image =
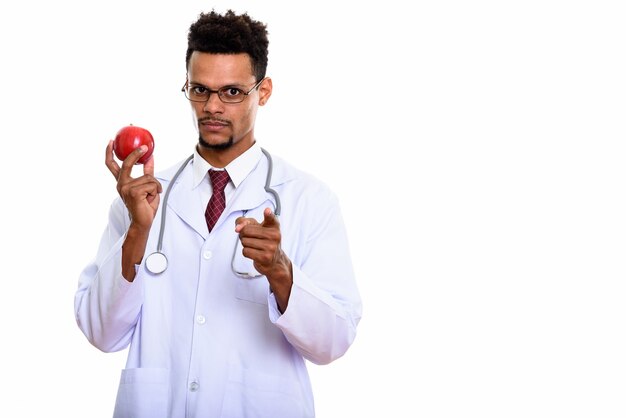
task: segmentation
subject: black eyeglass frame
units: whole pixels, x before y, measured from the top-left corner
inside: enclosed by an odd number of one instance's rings
[[[252,88],[246,92],[239,88],[231,85],[222,87],[217,90],[213,90],[203,85],[199,84],[198,83],[197,87],[201,87],[207,90],[207,98],[204,100],[195,100],[190,98],[188,92],[189,87],[189,82],[187,79],[181,90],[184,94],[187,99],[195,103],[207,103],[213,93],[217,93],[218,97],[222,103],[229,104],[237,104],[243,102],[248,95],[253,91],[258,88],[265,79],[265,77],[260,80],[256,82]],[[222,92],[230,89],[236,89],[242,93],[241,100],[235,101],[225,101],[223,97]]]

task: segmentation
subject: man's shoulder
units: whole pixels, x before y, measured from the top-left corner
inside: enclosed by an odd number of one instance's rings
[[[302,195],[308,195],[319,198],[326,198],[334,195],[334,193],[328,184],[317,176],[316,174],[298,167],[277,155],[274,159],[274,175],[271,184],[285,188]]]
[[[274,177],[276,177],[276,184],[293,181],[298,182],[304,182],[314,184],[324,185],[324,182],[317,177],[314,173],[298,167],[280,156],[273,157],[274,163],[272,184],[274,184]]]

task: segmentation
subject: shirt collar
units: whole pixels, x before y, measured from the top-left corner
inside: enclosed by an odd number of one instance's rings
[[[230,179],[235,187],[239,186],[255,167],[262,156],[262,152],[260,146],[255,142],[251,147],[235,159],[224,168],[228,172]],[[201,184],[208,175],[208,170],[211,169],[221,170],[221,168],[212,167],[205,159],[201,157],[196,148],[194,149],[193,170],[193,186],[194,188]]]

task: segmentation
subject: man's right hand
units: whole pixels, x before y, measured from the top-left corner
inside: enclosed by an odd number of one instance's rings
[[[105,164],[117,181],[117,189],[130,214],[131,220],[135,227],[146,231],[150,229],[158,208],[160,199],[159,195],[162,191],[162,186],[154,177],[154,159],[152,156],[143,166],[143,176],[136,178],[131,177],[132,169],[137,162],[147,150],[145,144],[133,151],[123,162],[121,168],[114,159],[113,144],[112,139],[107,146]]]
[[[141,263],[145,251],[150,229],[159,205],[162,186],[154,176],[154,160],[152,156],[143,166],[143,176],[136,178],[131,178],[132,168],[147,150],[145,145],[135,150],[125,159],[120,167],[114,158],[112,139],[108,145],[106,151],[105,164],[117,181],[117,189],[120,196],[129,211],[131,222],[122,249],[122,276],[131,283],[135,277],[135,266]]]

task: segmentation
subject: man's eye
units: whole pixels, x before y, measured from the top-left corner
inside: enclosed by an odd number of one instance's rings
[[[208,94],[208,90],[206,87],[200,86],[193,86],[191,89],[192,94],[199,96],[203,96]]]
[[[236,97],[243,94],[243,91],[237,88],[233,87],[228,87],[221,89],[221,91],[222,95],[230,98],[235,97]]]

